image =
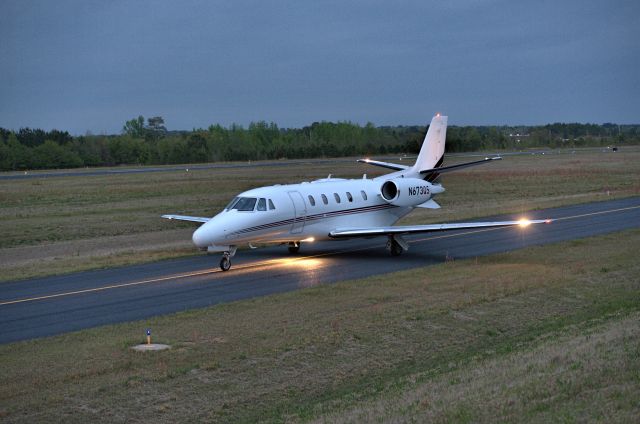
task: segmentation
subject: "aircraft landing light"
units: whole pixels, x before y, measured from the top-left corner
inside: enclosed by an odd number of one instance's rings
[[[530,225],[531,223],[532,222],[528,219],[524,218],[519,220],[519,224],[521,227],[525,227]]]

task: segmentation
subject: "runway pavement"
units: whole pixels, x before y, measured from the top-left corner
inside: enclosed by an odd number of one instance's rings
[[[355,162],[355,159],[335,158],[337,159],[317,159],[295,160],[255,161],[229,163],[191,164],[171,166],[147,166],[115,168],[81,168],[68,170],[54,171],[28,171],[20,172],[0,173],[0,180],[15,180],[64,177],[79,177],[108,175],[131,174],[166,172],[190,172],[213,169],[226,169],[256,167],[281,167],[308,164],[349,163]]]
[[[443,262],[447,258],[461,259],[507,251],[533,245],[540,245],[640,227],[640,197],[537,211],[526,215],[532,219],[554,218],[554,223],[515,228],[481,229],[419,235],[407,238],[411,249],[399,257],[391,257],[385,249],[386,238],[364,239],[304,244],[297,256],[288,255],[286,245],[237,252],[231,271],[224,273],[218,269],[219,256],[196,255],[188,258],[117,268],[0,284],[0,343],[4,343],[52,335],[101,325],[147,318],[157,315],[294,290],[301,288],[376,275]],[[518,219],[514,216],[487,217],[480,220]]]
[[[161,166],[140,166],[136,167],[128,166],[120,168],[81,168],[53,171],[38,171],[6,172],[0,173],[0,181],[67,177],[79,177],[130,174],[155,173],[162,172],[191,172],[214,169],[227,169],[257,167],[282,167],[306,164],[313,165],[339,163],[355,163],[357,158],[330,158],[324,159],[277,160],[269,161],[257,161],[222,163],[192,164]],[[572,150],[534,150],[494,153],[447,153],[445,157],[476,157],[499,156],[567,154],[594,152],[608,153],[607,149],[601,148],[583,148]],[[401,162],[408,159],[412,164],[415,160],[415,156],[395,156],[377,157],[376,160]]]

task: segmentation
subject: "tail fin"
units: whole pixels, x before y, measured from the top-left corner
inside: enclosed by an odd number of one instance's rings
[[[419,173],[421,170],[437,168],[441,166],[443,162],[446,136],[447,122],[448,117],[438,114],[433,117],[418,156],[416,162],[411,169],[412,173]]]

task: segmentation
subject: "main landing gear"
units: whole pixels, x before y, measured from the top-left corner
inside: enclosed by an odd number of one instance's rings
[[[236,247],[231,245],[229,251],[224,252],[219,264],[222,271],[228,271],[231,267],[231,261],[230,259],[235,255],[236,251]]]
[[[288,247],[288,249],[289,253],[294,254],[298,253],[300,249],[300,243],[298,242],[289,242]]]
[[[391,235],[388,237],[387,248],[390,252],[391,256],[399,256],[405,251],[409,249],[409,245],[401,236],[397,235]]]

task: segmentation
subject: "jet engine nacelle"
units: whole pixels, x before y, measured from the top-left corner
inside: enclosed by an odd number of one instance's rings
[[[424,180],[415,178],[398,178],[386,181],[381,187],[380,192],[383,199],[392,205],[404,207],[409,206],[417,206],[429,200],[434,192],[436,187]]]

